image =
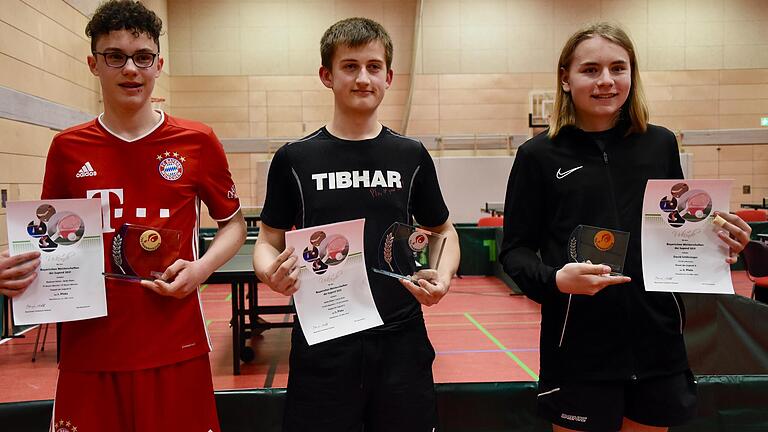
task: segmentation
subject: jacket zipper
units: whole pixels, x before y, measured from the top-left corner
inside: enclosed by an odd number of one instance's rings
[[[678,301],[674,293],[670,293],[672,296],[674,301],[677,308],[679,319],[680,327],[679,325],[680,330],[680,334],[683,334],[683,323],[682,312]]]
[[[563,343],[564,335],[566,328],[568,320],[570,308],[571,306],[572,294],[569,294],[569,296],[568,303],[561,333],[561,337],[557,348],[561,348]]]
[[[608,181],[610,195],[612,199],[613,209],[616,227],[620,229],[622,228],[619,217],[617,209],[616,196],[615,196],[613,183],[609,167],[609,163],[608,156],[605,150],[602,150],[602,153],[605,167]]]
[[[561,348],[564,340],[564,336],[569,316],[572,298],[572,294],[569,294],[569,298],[560,338],[558,348]],[[610,176],[610,172],[608,170],[607,174],[610,192],[612,197],[614,201],[613,205],[615,219],[618,225],[618,220],[619,220],[615,202],[615,197],[613,191],[613,187],[612,180]],[[608,157],[607,153],[603,150],[603,159],[607,171],[608,169]]]
[[[607,175],[610,194],[613,201],[613,208],[616,227],[620,229],[623,228],[620,221],[612,177],[610,172],[608,156],[606,151],[602,149],[604,163]],[[634,366],[634,361],[630,358],[630,380],[636,380],[637,378]],[[630,322],[632,319],[632,306],[628,300],[626,305]]]

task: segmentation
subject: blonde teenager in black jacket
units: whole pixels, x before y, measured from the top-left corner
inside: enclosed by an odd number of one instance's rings
[[[676,140],[670,130],[649,124],[633,43],[622,29],[600,22],[580,30],[567,41],[560,55],[556,103],[548,132],[531,139],[518,150],[506,193],[504,237],[500,258],[506,271],[529,297],[542,304],[541,363],[538,404],[539,414],[552,422],[554,431],[661,431],[689,420],[694,415],[696,396],[695,382],[689,369],[683,338],[685,315],[682,302],[677,294],[646,292],[643,285],[640,240],[643,192],[648,179],[683,179]],[[607,265],[568,262],[566,245],[571,232],[579,223],[631,232],[623,276],[611,276]],[[727,221],[720,235],[732,250],[727,262],[733,262],[749,238],[749,226],[735,215],[722,214]]]

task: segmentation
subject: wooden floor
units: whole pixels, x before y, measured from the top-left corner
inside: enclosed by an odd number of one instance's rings
[[[435,382],[484,382],[536,380],[539,360],[538,339],[540,318],[538,305],[522,296],[513,296],[502,282],[492,277],[465,277],[453,281],[450,293],[438,305],[425,309],[425,317],[430,337],[437,353],[434,368]],[[287,382],[290,329],[271,329],[251,341],[256,357],[252,363],[242,365],[240,376],[232,376],[229,286],[212,285],[203,287],[202,294],[208,328],[214,345],[211,360],[216,390],[262,387],[284,387]],[[38,353],[36,362],[31,362],[37,327],[25,333],[25,338],[3,341],[0,345],[0,402],[51,399],[54,394],[57,373],[55,361],[55,331],[50,331],[44,352]],[[743,272],[733,272],[733,280],[737,293],[748,296],[751,286]],[[266,304],[282,304],[287,299],[260,286],[259,299]],[[278,316],[268,318],[282,320],[289,317]]]

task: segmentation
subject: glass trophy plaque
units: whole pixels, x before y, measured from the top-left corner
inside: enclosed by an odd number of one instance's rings
[[[571,261],[582,263],[588,261],[594,264],[602,264],[610,266],[612,275],[622,275],[630,234],[629,232],[584,225],[578,225],[571,233],[568,244],[568,254]]]
[[[414,282],[420,278],[418,272],[426,270],[437,270],[445,243],[445,236],[413,226],[396,222],[387,229],[381,239],[378,251],[378,264],[372,268],[374,272],[400,279],[408,279]]]
[[[159,279],[168,267],[179,258],[181,242],[181,232],[177,230],[162,229],[130,224],[123,224],[113,238],[111,250],[112,264],[112,272],[104,274],[109,277],[124,278],[138,280],[152,280]]]

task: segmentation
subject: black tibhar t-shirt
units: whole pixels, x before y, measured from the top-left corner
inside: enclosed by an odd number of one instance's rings
[[[428,152],[419,141],[396,134],[385,126],[376,138],[357,141],[344,140],[333,136],[324,127],[299,141],[286,144],[276,152],[269,169],[266,198],[261,216],[263,222],[270,227],[287,230],[362,218],[366,219],[364,236],[366,264],[370,268],[378,258],[379,243],[384,232],[394,222],[427,226],[438,226],[447,221],[449,213],[441,193],[434,164]],[[368,271],[373,296],[386,329],[422,315],[419,302],[395,279]]]

